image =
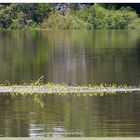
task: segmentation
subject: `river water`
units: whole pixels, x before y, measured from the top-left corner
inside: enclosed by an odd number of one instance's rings
[[[92,84],[99,85],[102,83],[111,84],[125,84],[135,86],[140,85],[140,31],[106,30],[85,31],[77,30],[64,30],[60,31],[0,31],[0,84],[8,82],[15,84],[22,84],[26,82],[34,81],[40,77],[43,76],[44,83],[50,82],[55,83],[65,83],[69,85],[77,84],[82,85]],[[66,96],[47,95],[36,97],[32,95],[23,96],[19,95],[14,97],[10,95],[0,94],[0,136],[5,136],[50,137],[79,136],[140,136],[140,109],[140,96],[139,91],[135,93],[127,94],[108,95],[104,96],[80,97],[72,95]]]

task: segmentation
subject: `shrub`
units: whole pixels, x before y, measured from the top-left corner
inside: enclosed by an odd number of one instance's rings
[[[86,21],[90,24],[91,24],[93,28],[106,28],[106,22],[105,20],[106,12],[109,12],[104,8],[103,7],[96,5],[92,5],[94,6],[90,6],[89,8],[82,9],[77,11],[77,16],[81,18],[82,20]]]
[[[12,21],[12,15],[13,7],[11,6],[12,7],[7,7],[4,9],[0,10],[0,22],[3,28],[8,28],[10,25]]]
[[[26,30],[38,29],[37,23],[36,22],[32,22],[32,23],[27,24],[23,26],[23,29]]]
[[[128,7],[124,8],[123,6],[120,10],[111,9],[109,10],[104,8],[99,5],[95,4],[95,5],[89,7],[89,8],[78,10],[76,15],[81,19],[85,21],[87,21],[94,27],[92,28],[99,29],[111,29],[109,28],[118,29],[124,29],[130,23],[135,19],[137,18],[137,15],[135,11],[132,11],[132,9]]]
[[[9,29],[19,29],[23,28],[24,24],[25,26],[26,19],[26,15],[22,12],[20,12],[14,20],[13,18],[10,26]]]
[[[138,18],[136,19],[129,24],[127,28],[130,29],[140,29],[140,19]]]
[[[80,19],[76,16],[75,16],[68,10],[66,14],[67,15],[61,15],[61,14],[56,12],[52,12],[47,20],[44,20],[42,24],[41,25],[42,28],[46,28],[46,27],[50,28],[61,29],[87,29],[91,28],[90,24]]]
[[[26,4],[25,3],[23,4],[18,4],[18,10],[23,12],[28,15],[29,20],[30,19],[32,19],[36,22],[40,22],[44,20],[43,19],[47,17],[49,13],[49,12],[53,10],[52,5],[47,3],[32,3],[28,4],[30,3]]]
[[[78,10],[67,9],[66,13],[64,15],[58,12],[58,11],[54,12],[55,7],[51,4],[35,3],[31,3],[29,4],[8,4],[0,5],[0,28],[9,29],[24,29],[22,28],[29,29],[36,28],[37,25],[40,25],[41,28],[46,28],[67,29],[94,29],[92,28],[99,29],[118,29],[131,28],[135,28],[134,26],[138,27],[139,29],[139,25],[140,21],[136,12],[134,11],[129,7],[122,7],[121,9],[117,10],[110,5],[111,6],[108,10],[105,5],[101,6],[103,4],[95,4],[91,6],[85,8],[77,9]]]
[[[135,12],[128,8],[124,8],[123,6],[123,8],[119,10],[113,11],[112,20],[113,26],[114,24],[113,28],[118,29],[123,29],[127,27],[129,23],[131,23],[135,18],[136,20],[137,16],[136,12]]]

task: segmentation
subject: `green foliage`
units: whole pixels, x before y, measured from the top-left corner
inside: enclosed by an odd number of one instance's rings
[[[128,25],[128,28],[131,29],[140,29],[140,19],[138,18],[136,19]]]
[[[10,7],[8,6],[5,8],[0,10],[0,23],[3,28],[8,28],[12,22],[12,19],[16,13],[15,14],[15,10],[16,4],[12,4]]]
[[[88,21],[91,25],[92,23],[93,28],[98,29],[116,29],[122,29],[126,28],[128,24],[134,20],[137,16],[136,12],[133,11],[129,8],[123,8],[119,10],[111,9],[109,10],[104,8],[99,5],[94,5],[90,7],[85,9],[80,9],[82,10],[77,11],[77,16],[84,20],[84,21]]]
[[[8,29],[6,28],[15,29],[19,29],[24,28],[31,25],[31,28],[36,22],[40,22],[44,19],[42,18],[47,18],[48,13],[52,10],[50,4],[44,4],[38,3],[40,4],[11,4],[7,6],[0,9],[0,24],[2,27],[3,28]],[[28,21],[31,21],[32,19],[32,23],[28,23]]]
[[[15,19],[12,19],[11,24],[8,26],[10,26],[9,29],[19,29],[23,28],[23,27],[25,23],[25,19],[26,15],[22,12],[20,12]]]
[[[31,4],[18,4],[18,8],[20,12],[21,11],[28,15],[28,18],[31,19],[36,22],[40,22],[44,19],[42,18],[46,18],[48,16],[49,12],[53,10],[52,5],[47,3],[35,3]]]
[[[44,18],[48,16],[48,13],[52,10],[52,6],[51,8],[50,4],[45,3],[45,4],[38,3],[40,4],[37,4],[34,12],[33,19],[38,22],[42,21],[43,19]]]
[[[36,80],[32,81],[31,81],[30,85],[42,85],[43,84],[43,80],[44,76],[42,76]]]
[[[114,5],[111,5],[105,6],[105,4],[95,4],[89,7],[78,9],[77,10],[71,9],[67,9],[67,10],[64,15],[58,12],[59,11],[54,11],[55,7],[53,4],[41,3],[31,3],[29,4],[10,4],[0,5],[0,28],[3,29],[35,29],[38,27],[45,29],[47,28],[64,29],[115,29],[136,28],[133,26],[139,26],[139,19],[137,13],[134,11],[129,7],[122,7],[118,10],[114,9]]]
[[[42,28],[49,27],[49,28],[62,29],[87,29],[91,28],[90,24],[80,19],[76,16],[71,13],[70,10],[67,10],[67,11],[66,15],[61,15],[60,13],[56,12],[52,12],[47,20],[44,20],[42,24],[41,25]]]

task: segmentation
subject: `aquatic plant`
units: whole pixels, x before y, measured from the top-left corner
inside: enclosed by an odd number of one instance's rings
[[[44,76],[42,76],[36,80],[31,80],[30,85],[39,85],[43,84],[43,80]],[[26,84],[26,83],[25,82],[25,84]]]
[[[97,85],[82,85],[84,86],[74,85],[60,84],[46,83],[48,84],[43,83],[43,77],[40,77],[38,80],[33,83],[28,84],[24,83],[23,85],[13,85],[7,84],[9,85],[1,84],[0,87],[0,93],[13,93],[27,94],[33,94],[37,93],[44,94],[57,94],[58,96],[61,95],[76,94],[82,96],[80,95],[84,95],[88,94],[91,96],[92,96],[91,94],[97,95],[101,95],[111,94],[115,94],[119,92],[125,93],[127,92],[140,91],[140,88],[138,87],[134,87],[126,85],[119,85],[119,86],[114,84],[110,85],[105,84]]]
[[[81,96],[93,96],[100,95],[98,96],[110,95],[114,95],[120,93],[130,93],[136,91],[140,91],[140,86],[134,87],[136,86],[130,86],[125,84],[123,85],[109,84],[111,85],[106,84],[94,85],[87,84],[89,85],[68,85],[64,83],[62,84],[47,83],[43,83],[43,80],[44,76],[42,76],[36,80],[33,81],[33,80],[29,83],[24,83],[20,85],[14,84],[14,85],[7,82],[4,84],[0,84],[0,93],[9,93],[13,95],[11,96],[15,96],[19,94],[24,95],[28,95],[28,94],[32,95],[38,93],[40,97],[41,94],[49,94],[61,96],[70,95],[72,94],[80,97]]]
[[[91,84],[85,85],[68,85],[64,83],[63,84],[43,83],[43,77],[45,76],[41,76],[41,77],[34,81],[31,81],[31,83],[25,83],[21,85],[17,85],[15,84],[13,85],[8,82],[0,85],[0,94],[4,94],[6,96],[10,96],[13,98],[11,99],[18,98],[23,98],[26,96],[31,96],[35,102],[41,104],[42,100],[43,97],[47,95],[50,96],[54,96],[67,97],[82,98],[80,97],[87,98],[85,97],[104,96],[112,96],[120,94],[129,94],[135,91],[140,91],[140,86],[137,87],[137,88],[133,86],[123,85],[110,84],[110,85],[105,84],[95,85],[89,85]]]

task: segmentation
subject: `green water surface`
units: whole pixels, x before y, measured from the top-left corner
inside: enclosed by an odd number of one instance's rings
[[[103,83],[112,84],[125,84],[134,86],[140,84],[140,31],[106,30],[83,31],[77,30],[67,30],[63,31],[0,31],[0,84],[4,83],[8,81],[13,84],[22,84],[22,83],[37,79],[41,76],[44,76],[44,83],[51,82],[60,84],[65,83],[69,85],[99,84]],[[82,97],[72,96],[74,95],[64,96],[48,95],[42,96],[38,99],[31,95],[14,97],[9,95],[0,94],[0,136],[40,137],[53,137],[76,136],[140,136],[140,94],[138,93],[124,94],[118,94],[113,96],[109,95],[103,96]]]

